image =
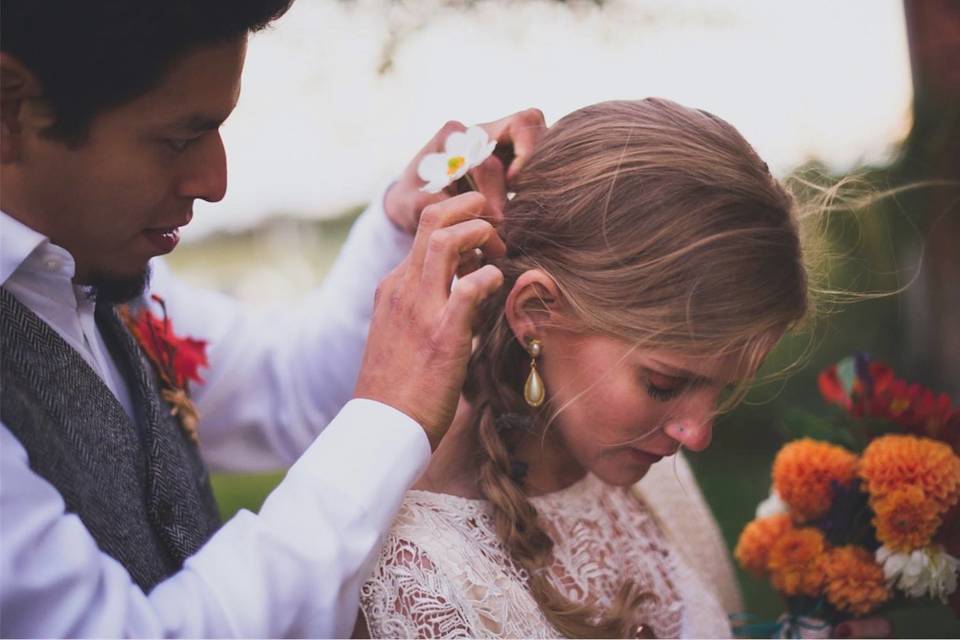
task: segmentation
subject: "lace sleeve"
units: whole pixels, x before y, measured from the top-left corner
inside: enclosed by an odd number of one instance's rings
[[[474,637],[478,634],[471,629],[465,609],[448,577],[439,570],[423,549],[412,542],[390,535],[387,540],[376,568],[361,590],[361,606],[371,638],[459,638]]]

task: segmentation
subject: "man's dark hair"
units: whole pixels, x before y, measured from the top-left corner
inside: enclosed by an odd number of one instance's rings
[[[36,75],[43,87],[44,97],[54,111],[56,120],[46,134],[73,144],[82,142],[94,117],[106,109],[123,104],[146,93],[159,83],[166,72],[179,57],[199,47],[228,41],[263,28],[286,12],[294,0],[1,0],[0,13],[0,49],[16,57]]]

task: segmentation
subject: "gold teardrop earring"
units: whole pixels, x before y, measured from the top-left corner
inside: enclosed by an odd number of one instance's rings
[[[543,404],[545,397],[545,389],[543,381],[538,372],[536,366],[536,359],[540,354],[542,350],[542,344],[540,340],[531,338],[528,342],[528,351],[531,355],[530,368],[530,372],[526,380],[524,387],[524,398],[528,405],[535,408]]]

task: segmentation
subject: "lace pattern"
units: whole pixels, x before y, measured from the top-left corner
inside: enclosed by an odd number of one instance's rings
[[[361,604],[372,637],[518,637],[541,638],[556,637],[560,634],[549,624],[526,588],[527,572],[515,564],[497,539],[488,502],[423,491],[410,491],[386,540],[374,572],[361,589]],[[609,607],[624,580],[629,578],[654,596],[643,603],[640,616],[659,637],[731,637],[726,614],[715,597],[669,543],[645,504],[628,490],[609,486],[590,474],[576,484],[553,494],[531,498],[555,543],[554,560],[549,569],[550,579],[571,599],[580,603],[590,599],[602,609]]]

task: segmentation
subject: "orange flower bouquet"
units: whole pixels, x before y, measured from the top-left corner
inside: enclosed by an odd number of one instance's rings
[[[957,579],[960,568],[960,462],[960,409],[954,409],[946,395],[935,396],[930,390],[896,379],[888,366],[858,354],[824,370],[818,378],[822,397],[844,411],[833,420],[825,420],[796,412],[787,417],[793,439],[779,451],[773,463],[771,496],[757,508],[757,517],[742,530],[734,555],[744,570],[769,581],[785,599],[787,612],[775,625],[742,626],[738,631],[743,634],[759,633],[784,637],[827,637],[833,625],[919,598],[958,602]]]

